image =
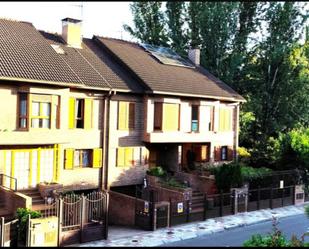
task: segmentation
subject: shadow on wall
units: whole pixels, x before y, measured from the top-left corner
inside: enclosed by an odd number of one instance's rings
[[[110,188],[111,187],[121,186],[130,185],[134,185],[143,184],[144,179],[146,175],[146,171],[149,169],[148,165],[144,165],[146,166],[138,166],[120,167],[116,167],[117,169],[122,170],[120,174],[116,177],[112,179],[109,179]],[[110,171],[109,175],[113,175]],[[119,172],[118,170],[114,172]]]

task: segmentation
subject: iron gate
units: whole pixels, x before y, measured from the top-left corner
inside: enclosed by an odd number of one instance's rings
[[[87,196],[73,194],[67,195],[59,199],[59,246],[72,245],[70,244],[81,243],[102,239],[107,239],[108,227],[107,213],[108,207],[108,194],[105,192],[95,192],[85,195]]]

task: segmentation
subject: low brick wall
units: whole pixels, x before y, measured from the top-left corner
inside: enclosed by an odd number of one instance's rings
[[[135,212],[136,198],[127,195],[112,191],[109,191],[109,224],[114,225],[134,226],[135,224]],[[143,202],[140,200],[138,200],[138,202]]]
[[[178,172],[174,174],[176,178],[181,181],[187,181],[190,185],[192,189],[196,189],[203,193],[211,194],[215,194],[216,190],[215,179],[208,176],[202,176],[194,174],[191,174],[183,172]]]
[[[158,196],[158,202],[165,201],[178,201],[191,200],[192,194],[192,189],[190,188],[183,189],[177,188],[172,189],[161,186],[149,186],[149,189],[156,191],[158,193],[157,198]]]
[[[32,206],[32,199],[29,197],[25,195],[18,192],[15,192],[11,190],[6,189],[2,187],[0,187],[0,194],[4,200],[5,202],[5,208],[11,211],[12,214],[15,214],[18,207],[19,208],[31,208]]]

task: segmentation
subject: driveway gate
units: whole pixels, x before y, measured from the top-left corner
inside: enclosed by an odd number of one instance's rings
[[[78,243],[82,243],[102,239],[107,239],[108,213],[108,194],[104,192],[94,192],[85,196],[73,194],[67,195],[59,199],[59,246],[63,246]]]

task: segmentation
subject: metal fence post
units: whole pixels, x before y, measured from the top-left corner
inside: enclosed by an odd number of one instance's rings
[[[224,191],[220,190],[220,217],[224,216],[223,215],[223,192]]]
[[[104,234],[104,239],[106,240],[108,237],[108,224],[109,208],[109,193],[105,192],[104,195],[105,193],[104,210],[105,219]]]
[[[81,199],[80,214],[80,241],[82,244],[84,240],[83,239],[84,222],[84,216],[85,218],[84,212],[86,211],[85,204],[85,197],[84,195],[80,196],[82,197]]]
[[[284,205],[284,196],[285,188],[283,188],[282,191],[281,200],[281,204],[283,208]]]
[[[169,198],[169,204],[170,202],[169,211],[169,227],[173,226],[172,225],[172,200],[173,199]]]
[[[32,245],[31,240],[31,216],[30,214],[26,215],[28,216],[27,219],[27,224],[26,239],[26,247],[31,247],[31,243]]]
[[[187,202],[187,208],[186,212],[187,216],[186,218],[186,222],[189,222],[190,220],[190,214],[191,204],[189,199]]]
[[[273,189],[271,186],[270,191],[270,209],[273,209]]]
[[[0,233],[0,246],[3,247],[4,247],[4,235],[5,227],[4,229],[5,224],[5,220],[4,217],[1,217]]]
[[[207,212],[206,214],[207,210],[207,193],[205,193],[204,196],[204,209],[203,216],[203,220],[207,220],[206,219]]]
[[[156,208],[154,203],[152,202],[151,201],[151,205],[153,212],[152,210],[152,215],[151,220],[152,224],[151,228],[153,232],[154,231],[156,230],[157,216],[157,208]]]
[[[296,189],[295,191],[296,185],[295,185],[291,187],[292,189],[291,193],[292,191],[292,204],[295,205],[295,200],[296,196],[295,198]]]
[[[62,226],[63,210],[63,200],[60,198],[59,197],[58,204],[59,204],[58,209],[58,247],[62,246],[61,245],[61,238]]]
[[[257,202],[257,210],[260,210],[260,203],[261,193],[260,184],[258,187],[258,195],[257,199],[258,197]]]

